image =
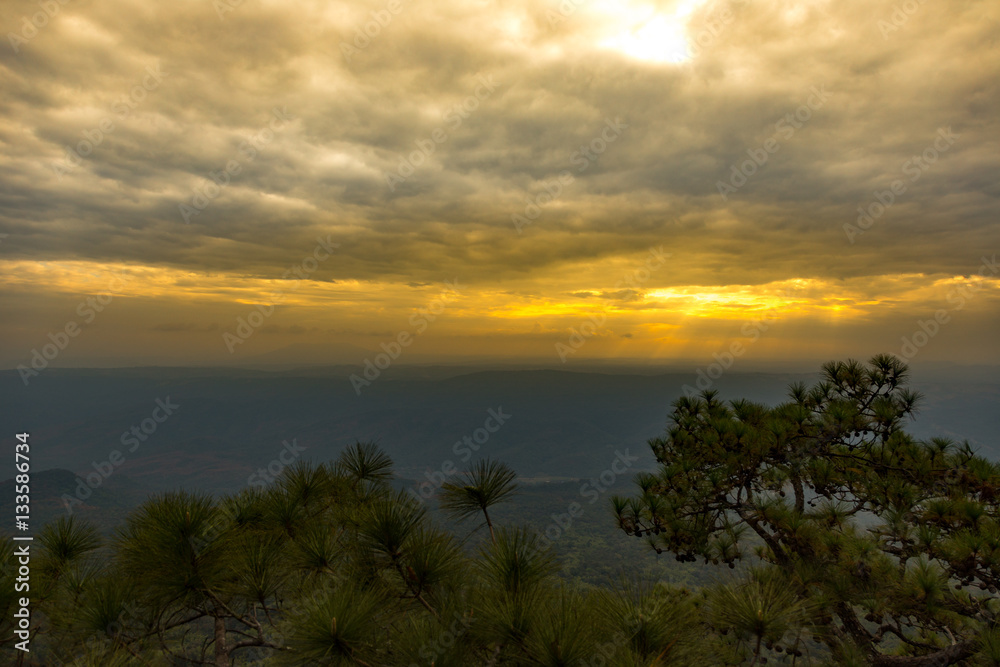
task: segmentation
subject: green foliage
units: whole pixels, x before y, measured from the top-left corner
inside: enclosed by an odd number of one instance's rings
[[[82,525],[72,517],[63,516],[55,522],[45,525],[37,538],[44,553],[45,566],[51,569],[52,575],[63,571],[100,546],[100,538],[95,528],[88,525]]]
[[[650,442],[660,469],[635,476],[637,495],[610,499],[616,523],[631,539],[686,563],[740,566],[727,581],[694,590],[640,577],[645,568],[603,542],[592,554],[612,553],[612,564],[558,560],[556,547],[582,543],[593,535],[571,532],[597,516],[561,517],[558,536],[543,537],[538,527],[504,524],[501,503],[514,497],[515,473],[502,463],[484,460],[441,489],[441,513],[456,521],[481,516],[490,536],[455,538],[413,495],[392,490],[392,460],[372,443],[356,444],[330,464],[296,463],[267,488],[250,488],[219,499],[185,491],[154,496],[128,516],[111,541],[103,544],[93,527],[68,518],[49,524],[38,537],[32,593],[35,632],[32,655],[21,655],[13,650],[14,568],[0,569],[0,661],[27,665],[293,665],[426,666],[506,665],[638,667],[752,665],[1000,665],[1000,608],[994,595],[1000,582],[1000,469],[963,446],[939,439],[919,443],[902,430],[920,398],[905,388],[907,368],[892,357],[877,357],[866,363],[828,363],[817,386],[791,386],[788,403],[771,407],[745,400],[723,403],[714,392],[676,400],[667,434]],[[614,587],[584,587],[559,576],[582,568],[630,571]],[[671,580],[692,581],[689,565],[676,565]],[[14,562],[11,544],[0,541],[0,560]],[[551,528],[549,515],[533,522]]]
[[[546,602],[543,610],[533,625],[526,644],[526,663],[543,667],[567,667],[585,663],[596,653],[597,619],[594,609],[580,596],[561,589]]]
[[[550,551],[543,549],[537,536],[522,528],[512,528],[504,527],[499,530],[495,542],[484,547],[481,564],[484,580],[497,591],[514,596],[525,593],[535,588],[542,581],[554,574],[556,567],[554,558]]]
[[[787,404],[770,407],[744,400],[723,403],[714,391],[676,400],[666,435],[649,441],[660,466],[658,472],[637,478],[638,496],[611,499],[619,527],[628,534],[645,536],[657,552],[670,551],[680,560],[730,565],[753,555],[773,571],[764,579],[759,572],[743,583],[713,593],[711,625],[767,647],[795,628],[810,626],[830,653],[848,663],[858,655],[875,664],[955,664],[977,653],[980,630],[996,622],[995,600],[960,590],[969,585],[993,594],[1000,583],[1000,467],[975,455],[967,444],[957,445],[941,438],[919,443],[902,429],[914,415],[921,396],[905,387],[909,369],[895,357],[880,354],[864,364],[853,360],[824,364],[822,381],[813,386],[791,385]],[[750,647],[754,662],[765,657],[759,645]]]
[[[129,517],[116,542],[118,562],[124,574],[136,582],[141,596],[148,600],[176,602],[179,598],[184,604],[197,605],[207,597],[210,591],[225,587],[232,579],[231,563],[237,555],[228,524],[209,496],[179,492],[167,494],[153,498]]]
[[[301,611],[291,616],[289,624],[287,651],[282,657],[287,664],[334,665],[350,665],[363,664],[376,658],[380,638],[385,596],[374,589],[362,589],[349,582],[335,588],[329,588],[316,593],[302,604]]]
[[[729,585],[717,587],[710,593],[709,612],[712,626],[727,634],[731,630],[738,641],[746,643],[751,655],[757,659],[765,649],[769,651],[786,643],[790,638],[793,652],[799,643],[803,632],[808,626],[812,613],[810,601],[799,596],[773,571],[763,570],[754,572],[746,580]]]
[[[344,451],[337,464],[337,469],[351,479],[354,484],[365,484],[376,486],[383,484],[392,478],[392,459],[373,443],[357,443]]]
[[[464,520],[482,512],[491,535],[495,533],[487,510],[516,492],[515,480],[517,475],[511,469],[502,463],[485,459],[474,464],[471,470],[463,475],[465,479],[459,482],[445,482],[441,488],[440,507],[447,515],[458,520]]]
[[[619,652],[628,656],[630,660],[626,664],[689,665],[704,661],[706,652],[711,651],[712,639],[705,636],[706,626],[702,624],[698,598],[686,590],[642,583],[625,578],[616,588],[599,590],[596,599],[603,635],[615,638],[624,648]]]

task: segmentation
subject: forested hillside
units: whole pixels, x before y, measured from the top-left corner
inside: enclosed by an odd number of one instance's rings
[[[1000,466],[949,439],[916,440],[903,429],[923,398],[908,387],[908,369],[895,357],[877,356],[865,364],[852,361],[825,364],[819,383],[790,385],[787,400],[776,407],[745,399],[724,402],[712,391],[675,400],[665,433],[648,443],[657,468],[632,474],[623,453],[584,488],[574,484],[518,484],[515,470],[488,456],[447,477],[424,499],[419,487],[396,484],[392,459],[374,443],[355,443],[331,463],[292,462],[271,482],[217,497],[190,491],[158,492],[104,532],[78,514],[47,522],[32,547],[31,629],[18,629],[14,543],[3,541],[1,648],[10,664],[49,665],[211,664],[378,665],[729,665],[752,664],[920,666],[1000,663],[997,588],[1000,583]],[[629,471],[632,483],[621,490],[592,486]],[[26,632],[32,639],[30,655],[16,650]],[[565,504],[562,513],[540,509],[551,500]]]

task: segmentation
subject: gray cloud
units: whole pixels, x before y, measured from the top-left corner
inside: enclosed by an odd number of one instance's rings
[[[647,63],[599,46],[609,20],[583,7],[555,26],[546,18],[557,2],[410,3],[348,62],[340,49],[384,2],[243,3],[220,19],[210,3],[190,1],[142,6],[121,2],[73,2],[17,51],[0,45],[0,134],[5,156],[0,176],[0,261],[91,261],[276,280],[323,235],[342,245],[310,280],[376,281],[423,289],[453,275],[480,289],[509,289],[505,282],[559,282],[561,295],[634,302],[639,294],[611,289],[618,277],[571,285],[575,267],[612,263],[661,245],[674,255],[642,288],[694,285],[754,285],[796,278],[830,281],[909,274],[944,276],[969,273],[982,251],[995,251],[1000,193],[1000,77],[999,6],[989,0],[922,5],[899,29],[882,35],[896,3],[891,0],[704,2],[687,19],[691,39],[728,10],[732,19],[684,64]],[[850,243],[844,229],[898,178],[908,187],[865,233]],[[575,179],[519,235],[510,221],[568,169]],[[234,159],[241,169],[187,225],[179,209]],[[781,147],[724,201],[718,186],[774,136]],[[931,147],[943,127],[959,137],[911,182],[905,163]],[[437,132],[447,137],[392,191],[385,179]],[[818,88],[830,94],[790,136],[781,136],[775,125],[806,103]],[[581,163],[578,154],[617,118],[629,126],[593,160]],[[294,117],[249,157],[244,142],[262,131],[276,106]],[[22,0],[0,6],[0,25],[14,33],[39,5]],[[66,148],[84,146],[104,120],[115,124],[74,168],[66,160]],[[497,86],[462,117],[456,113],[485,78]],[[184,324],[183,315],[151,330],[194,333],[208,323]],[[137,94],[151,68],[162,73],[162,82]],[[670,16],[680,3],[662,0],[655,5]],[[273,332],[304,334],[286,322]]]

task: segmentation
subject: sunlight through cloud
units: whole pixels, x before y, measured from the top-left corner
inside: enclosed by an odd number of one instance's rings
[[[673,12],[660,10],[652,5],[624,6],[617,3],[600,3],[596,9],[607,14],[608,24],[613,27],[614,33],[599,44],[602,48],[617,51],[629,57],[646,62],[679,64],[689,61],[692,56],[687,39],[687,25],[690,16],[704,0],[688,0],[679,4]]]

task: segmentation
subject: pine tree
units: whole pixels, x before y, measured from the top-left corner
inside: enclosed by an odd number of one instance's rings
[[[621,530],[645,538],[653,550],[673,552],[678,560],[730,565],[751,556],[780,575],[782,591],[774,590],[773,580],[740,583],[728,602],[715,601],[723,613],[715,618],[716,628],[733,628],[764,646],[777,645],[798,627],[808,627],[838,662],[849,664],[857,655],[871,665],[909,667],[956,664],[974,655],[993,656],[998,603],[993,595],[1000,584],[1000,467],[974,454],[970,446],[937,439],[921,443],[903,431],[906,421],[914,416],[920,396],[907,388],[908,368],[895,357],[880,354],[865,364],[853,360],[825,364],[822,381],[811,387],[791,385],[788,402],[772,408],[746,399],[724,403],[713,390],[675,401],[667,434],[648,442],[660,466],[657,473],[637,476],[638,495],[611,499]],[[780,592],[781,604],[802,617],[788,626],[772,601]],[[754,628],[749,617],[756,596],[761,625]]]

